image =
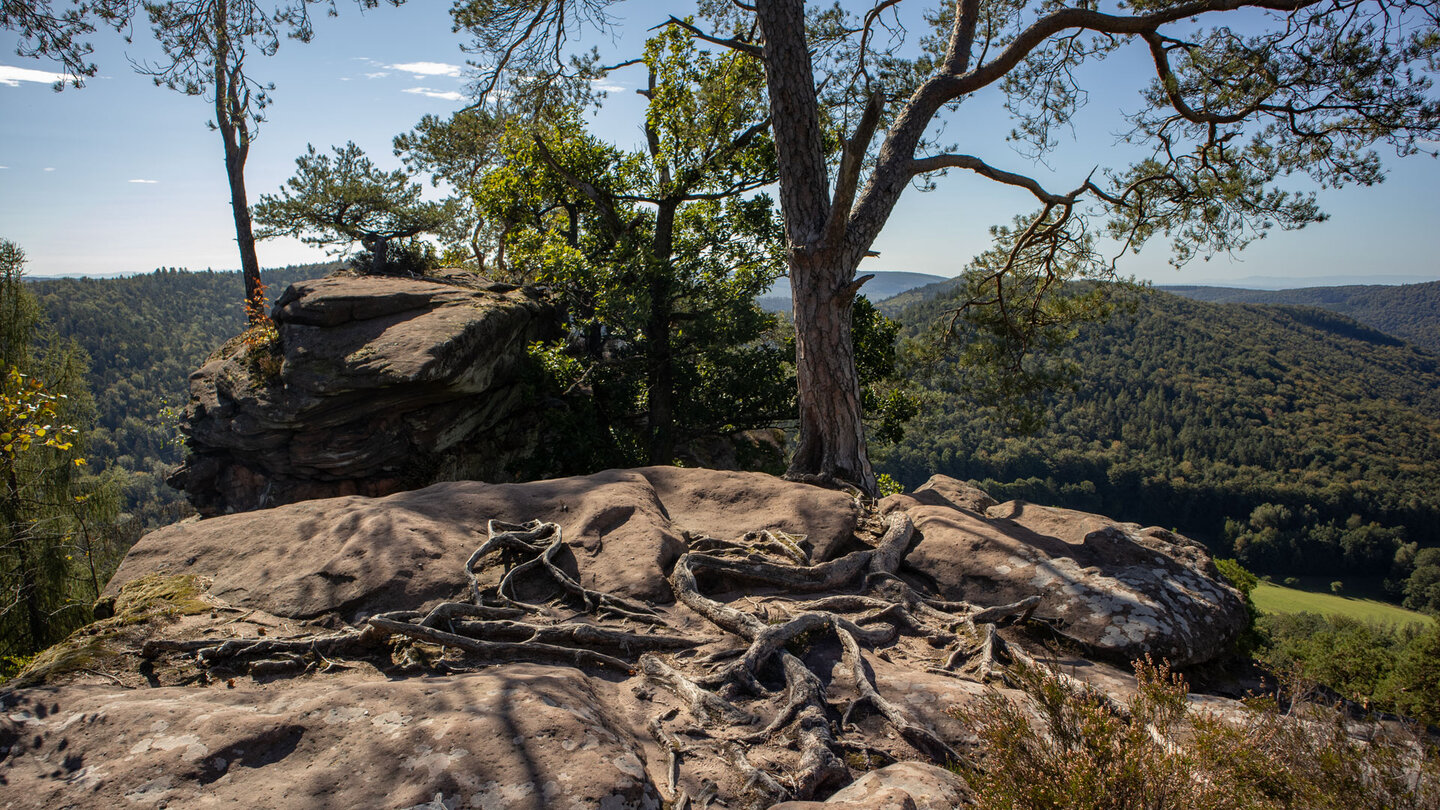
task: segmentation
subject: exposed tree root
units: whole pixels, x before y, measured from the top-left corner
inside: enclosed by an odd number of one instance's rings
[[[754,717],[713,692],[701,687],[655,655],[647,654],[640,657],[640,670],[648,682],[669,691],[685,702],[691,715],[705,725],[721,720],[728,725],[750,725],[757,721]]]
[[[836,631],[841,641],[844,652],[843,661],[847,663],[860,695],[846,710],[842,718],[842,725],[849,723],[851,716],[858,707],[867,704],[871,706],[893,726],[911,745],[935,759],[947,764],[961,761],[961,755],[933,733],[915,724],[895,705],[880,695],[874,685],[857,641],[849,632],[837,626]]]
[[[614,657],[586,649],[535,642],[499,642],[485,641],[416,624],[392,621],[381,617],[372,617],[367,623],[385,633],[402,635],[413,639],[455,648],[480,655],[488,662],[524,660],[568,666],[606,668],[628,673],[633,671],[633,665]]]
[[[663,620],[652,607],[606,593],[585,588],[554,563],[554,558],[564,546],[561,527],[557,524],[534,521],[521,525],[509,524],[493,520],[488,525],[490,539],[473,554],[465,566],[472,588],[472,597],[476,604],[481,604],[481,591],[474,567],[495,550],[506,552],[506,564],[520,557],[529,557],[524,562],[509,568],[497,589],[497,594],[508,604],[536,609],[540,606],[524,602],[514,595],[516,578],[532,570],[543,569],[560,588],[573,597],[578,597],[587,612],[609,614],[649,624],[664,624]]]
[[[647,727],[665,756],[656,785],[671,808],[706,807],[717,797],[717,783],[691,775],[692,795],[681,782],[682,763],[724,761],[744,786],[725,802],[763,807],[782,800],[815,798],[851,779],[845,756],[891,761],[917,755],[973,767],[966,756],[881,693],[868,659],[934,655],[928,671],[985,682],[1011,668],[1044,666],[996,632],[1001,622],[1028,620],[1041,599],[1037,596],[1008,605],[984,607],[922,595],[897,575],[913,537],[909,517],[899,511],[888,516],[875,546],[812,565],[803,538],[776,531],[753,532],[733,541],[686,535],[689,546],[668,577],[677,602],[721,631],[731,644],[713,634],[662,632],[667,614],[662,609],[584,587],[555,561],[564,547],[558,524],[488,522],[489,537],[465,562],[469,600],[372,616],[356,628],[312,637],[147,642],[141,652],[149,658],[168,653],[193,654],[202,666],[242,665],[256,676],[283,674],[342,659],[421,649],[403,639],[460,651],[465,655],[426,667],[525,661],[642,675],[647,685],[673,696],[672,707],[653,715]],[[899,735],[879,747],[858,737],[853,720],[871,711]],[[553,586],[553,598],[594,616],[581,621],[549,604],[521,598],[525,578],[525,595],[534,594],[535,580]],[[728,602],[702,592],[701,583],[748,590],[747,597]],[[480,573],[497,558],[505,569],[496,586],[482,586]],[[705,655],[671,658],[665,654],[717,642]],[[783,777],[757,765],[757,756],[784,763]],[[838,641],[840,677],[828,683]],[[853,698],[835,697],[836,691],[853,690]]]

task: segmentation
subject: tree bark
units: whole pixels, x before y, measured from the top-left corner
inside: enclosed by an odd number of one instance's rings
[[[756,17],[765,39],[764,58],[780,181],[780,200],[789,244],[788,259],[796,328],[799,414],[799,439],[787,477],[815,477],[851,483],[872,496],[878,490],[866,449],[851,330],[854,293],[853,274],[863,251],[846,250],[843,239],[824,240],[831,207],[828,172],[821,134],[812,63],[806,40],[803,0],[759,0]]]
[[[220,132],[224,143],[227,177],[231,195],[231,202],[247,302],[255,301],[261,287],[261,279],[244,177],[244,170],[251,142],[251,135],[247,119],[249,114],[244,98],[247,93],[242,70],[243,54],[233,48],[230,40],[228,0],[220,0],[214,7],[214,67],[216,127]],[[263,314],[263,309],[257,308],[253,312]]]
[[[667,199],[658,206],[649,283],[650,310],[645,329],[647,346],[648,453],[651,465],[669,465],[674,461],[675,447],[673,408],[674,376],[671,338],[672,304],[671,297],[673,234],[679,200]]]

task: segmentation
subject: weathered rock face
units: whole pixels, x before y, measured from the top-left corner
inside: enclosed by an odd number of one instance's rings
[[[1097,515],[1013,501],[998,505],[982,492],[945,476],[936,476],[913,495],[892,496],[881,503],[882,511],[905,509],[912,517],[921,538],[906,562],[947,598],[990,604],[1008,604],[1036,595],[1043,597],[1034,615],[1097,652],[1128,662],[1148,653],[1182,667],[1217,658],[1238,636],[1248,619],[1240,594],[1222,582],[1203,546],[1166,530],[1119,523]]]
[[[7,722],[0,729],[4,761],[1,806],[24,808],[100,807],[373,808],[547,808],[660,810],[660,798],[646,775],[643,747],[613,712],[615,685],[563,668],[518,664],[500,670],[429,679],[293,683],[277,690],[168,688],[128,690],[100,686],[31,691],[4,701]]]
[[[389,807],[410,810],[597,808],[657,810],[688,795],[692,807],[950,808],[965,804],[965,782],[923,761],[942,762],[974,739],[966,711],[1002,696],[1027,700],[988,676],[995,667],[1048,665],[1017,610],[984,609],[1039,593],[1038,615],[1092,649],[1118,656],[1135,649],[1198,662],[1233,630],[1229,590],[1210,579],[1208,556],[1181,538],[1085,514],[994,500],[947,478],[883,504],[895,514],[883,521],[844,494],[755,474],[657,467],[519,484],[445,483],[379,498],[337,497],[177,524],[141,539],[108,587],[115,612],[48,653],[21,678],[42,685],[0,691],[0,807],[102,809],[125,807]],[[478,554],[490,520],[554,522],[563,534],[540,557]],[[1134,678],[1110,662],[1072,656],[1054,666],[1118,699],[1134,689]],[[503,575],[519,580],[512,597],[494,586]],[[642,608],[616,614],[600,596]],[[731,673],[749,672],[749,688],[736,687]],[[472,571],[485,598],[470,602]]]
[[[382,495],[445,479],[502,477],[506,464],[531,451],[534,438],[533,404],[525,401],[517,381],[527,343],[551,335],[557,327],[553,308],[533,291],[491,283],[456,271],[436,278],[334,277],[298,283],[284,293],[273,308],[279,334],[278,358],[234,341],[191,376],[191,400],[186,412],[190,454],[172,483],[184,490],[202,515],[216,515],[341,494]]]
[[[589,588],[665,603],[674,599],[665,577],[685,547],[681,531],[725,537],[766,528],[807,534],[818,551],[829,553],[854,534],[858,511],[851,498],[841,493],[785,482],[764,474],[655,467],[525,483],[448,482],[377,499],[356,496],[308,501],[265,510],[173,525],[149,534],[132,549],[109,586],[110,591],[147,574],[203,574],[214,578],[211,593],[232,603],[293,618],[336,617],[348,621],[399,605],[414,605],[459,595],[467,583],[456,577],[468,557],[485,538],[488,520],[519,522],[535,519],[560,523],[568,549],[558,561]]]

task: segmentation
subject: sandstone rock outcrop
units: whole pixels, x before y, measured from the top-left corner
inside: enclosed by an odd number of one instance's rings
[[[126,691],[104,686],[32,691],[3,700],[8,722],[0,730],[0,747],[6,748],[0,806],[47,808],[78,807],[397,808],[430,807],[494,809],[562,808],[580,810],[602,807],[659,810],[660,800],[645,771],[643,747],[612,710],[615,685],[559,668],[517,663],[504,669],[446,677],[389,681],[352,678],[291,684],[273,690],[167,687]]]
[[[881,503],[882,511],[904,509],[914,518],[920,540],[906,562],[946,598],[1001,605],[1038,595],[1041,599],[1034,616],[1053,624],[1057,631],[1100,653],[1126,662],[1149,654],[1183,667],[1215,658],[1235,641],[1247,619],[1241,595],[1220,579],[1209,557],[1199,544],[1165,530],[1117,522],[1101,516],[1014,501],[998,504],[982,492],[945,476],[935,476],[913,495],[892,496]]]
[[[249,347],[235,339],[192,375],[186,419],[190,450],[183,468],[171,479],[205,516],[341,495],[382,495],[442,480],[465,478],[497,479],[509,463],[534,451],[534,407],[517,384],[527,343],[552,335],[558,327],[554,308],[533,291],[485,281],[457,270],[434,278],[334,277],[296,283],[277,300],[272,314],[278,327],[278,347]]]
[[[331,615],[347,622],[399,605],[416,605],[457,595],[466,584],[456,573],[485,537],[488,520],[519,522],[538,518],[561,525],[569,552],[560,560],[586,587],[662,603],[674,600],[666,576],[685,547],[682,530],[721,537],[774,528],[807,535],[826,554],[854,535],[859,510],[850,497],[841,493],[784,482],[764,474],[659,468],[644,468],[525,483],[447,482],[378,499],[355,496],[307,501],[270,509],[178,524],[148,534],[132,549],[111,582],[108,592],[148,574],[202,574],[215,578],[210,592],[221,599],[287,617],[305,619]]]
[[[5,807],[217,806],[446,808],[647,808],[690,796],[691,806],[772,807],[953,807],[966,795],[964,782],[923,762],[959,761],[971,733],[959,708],[1011,692],[991,673],[1051,659],[1019,618],[1030,605],[1052,627],[1112,656],[1098,627],[1139,628],[1146,650],[1179,650],[1198,662],[1211,650],[1175,621],[1156,622],[1133,606],[1167,610],[1177,581],[1189,592],[1229,592],[1207,575],[1208,557],[1179,538],[1073,512],[994,502],[975,489],[939,478],[921,493],[889,499],[884,519],[843,494],[763,476],[692,469],[649,468],[522,484],[443,483],[382,498],[340,497],[179,524],[141,539],[110,586],[117,615],[79,633],[29,678],[44,684],[0,692],[0,779]],[[1057,665],[1114,696],[1134,683],[1120,666],[1075,658]],[[1016,585],[995,585],[940,557],[974,550],[996,565],[1030,566]],[[165,594],[169,577],[205,587],[182,608],[135,613],[136,590]],[[538,518],[559,526],[563,539],[528,546],[520,536],[552,531],[507,525]],[[1081,611],[1114,609],[1090,592],[1125,586],[1129,598],[1116,613],[1085,618]],[[1081,552],[1096,571],[1059,587],[1039,575],[1070,572]],[[644,605],[644,614],[607,609],[606,596]],[[1234,618],[1218,600],[1208,621],[1220,627]],[[1039,588],[1040,601],[1001,603]],[[1184,603],[1197,620],[1209,602]],[[515,580],[514,599],[496,583]]]

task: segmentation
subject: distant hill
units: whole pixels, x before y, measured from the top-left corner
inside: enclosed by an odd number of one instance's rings
[[[860,292],[873,302],[879,302],[915,288],[946,281],[944,277],[921,273],[880,271],[874,273],[874,278],[866,282]],[[788,279],[783,279],[757,300],[759,305],[768,312],[785,312],[791,310],[791,299]]]
[[[949,279],[941,279],[903,291],[876,303],[877,309],[890,318],[898,318],[905,310],[922,302],[944,296],[958,288],[960,281],[957,277]]]
[[[1138,522],[1176,527],[1260,569],[1279,572],[1386,577],[1400,541],[1440,546],[1440,357],[1338,314],[1311,307],[1208,303],[1150,290],[1133,313],[1086,327],[1064,354],[1082,370],[1077,390],[1051,396],[1049,425],[1035,436],[1009,436],[972,402],[952,392],[963,371],[950,366],[917,370],[929,400],[900,445],[877,451],[877,467],[911,488],[935,472],[978,481],[993,495],[1066,505]],[[945,309],[946,301],[934,299],[907,308],[900,316],[912,333]],[[1252,520],[1255,510],[1266,503],[1278,506]]]
[[[163,484],[164,471],[180,461],[180,448],[175,444],[178,415],[161,415],[162,408],[183,408],[188,399],[188,377],[208,355],[242,330],[244,286],[239,272],[193,272],[171,268],[147,274],[104,278],[31,278],[29,288],[41,304],[44,316],[62,337],[74,337],[90,356],[90,387],[97,409],[97,425],[91,436],[90,458],[124,472],[127,508],[149,523],[164,522],[180,506],[181,496]],[[294,281],[323,276],[338,265],[331,263],[262,270],[272,300]]]
[[[1378,285],[1363,285],[1275,290],[1259,290],[1223,287],[1185,286],[1164,286],[1158,288],[1191,299],[1210,302],[1299,305],[1315,307],[1339,313],[1386,333],[1440,353],[1440,281],[1424,283],[1394,286]]]

